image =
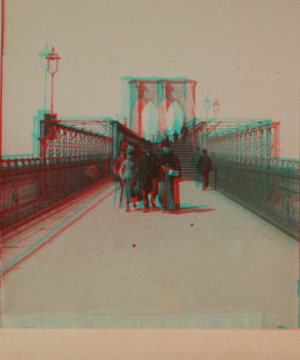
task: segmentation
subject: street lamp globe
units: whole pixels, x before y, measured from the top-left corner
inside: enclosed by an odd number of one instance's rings
[[[41,50],[39,54],[37,55],[41,56],[41,67],[44,71],[46,70],[47,72],[48,68],[48,61],[45,59],[48,54],[49,54],[50,50],[48,47],[48,44],[45,44],[45,48]]]
[[[220,105],[217,99],[216,98],[213,104],[213,110],[215,114],[216,118],[217,116],[217,114],[219,110],[219,105]]]
[[[54,74],[57,73],[58,69],[58,63],[61,58],[55,52],[55,50],[53,46],[52,48],[52,52],[48,53],[48,54],[45,58],[47,61],[47,68],[52,77],[52,88],[51,107],[51,114],[53,114],[53,86]]]
[[[58,70],[58,62],[61,58],[59,57],[57,53],[55,53],[55,49],[56,48],[52,47],[52,51],[49,53],[48,54],[45,58],[47,61],[48,72],[51,74],[55,74]]]
[[[208,95],[207,97],[204,101],[204,108],[206,111],[206,116],[208,119],[208,112],[210,109],[210,105],[211,101],[209,100]]]

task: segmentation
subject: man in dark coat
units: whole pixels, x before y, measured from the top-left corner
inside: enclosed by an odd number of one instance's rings
[[[169,148],[170,146],[170,142],[169,137],[167,132],[165,132],[165,137],[163,141],[162,140],[162,145],[165,146]]]
[[[175,143],[177,143],[179,135],[178,134],[176,130],[175,131],[173,135],[173,139]]]
[[[149,194],[150,192],[150,201],[153,208],[156,208],[155,199],[158,193],[158,185],[160,173],[160,160],[158,156],[154,153],[150,151],[150,147],[148,146],[145,150],[148,159],[148,163],[147,188]]]
[[[211,159],[209,155],[208,157],[207,150],[205,149],[202,150],[203,155],[204,156],[200,157],[197,168],[200,172],[201,174],[203,187],[203,191],[205,191],[207,188],[209,184],[209,172],[212,171],[213,171],[213,164]]]
[[[148,179],[148,159],[147,155],[145,151],[142,151],[142,152],[139,158],[138,164],[138,174],[137,179],[138,177],[138,182],[139,192],[141,193],[144,206],[144,210],[148,210],[149,208],[149,204],[148,197],[149,191],[148,186],[149,188]]]
[[[163,207],[164,203],[163,197],[164,195],[164,175],[162,166],[163,148],[163,143],[162,141],[159,145],[158,143],[158,150],[156,154],[159,163],[158,166],[158,181],[157,179],[158,185],[158,198],[161,206]]]
[[[180,135],[181,133],[182,141],[185,145],[186,143],[186,139],[188,135],[188,128],[186,126],[185,122],[184,122],[181,128]]]
[[[195,179],[195,187],[197,187],[200,185],[201,179],[201,174],[197,167],[200,159],[203,155],[200,150],[200,147],[196,145],[195,152],[192,154],[190,162],[190,167],[193,171]]]

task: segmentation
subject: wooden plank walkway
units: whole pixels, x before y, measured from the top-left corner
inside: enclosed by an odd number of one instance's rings
[[[218,192],[212,191],[203,192],[190,181],[180,182],[181,210],[173,214],[164,213],[160,210],[151,210],[146,214],[139,210],[128,213],[114,205],[114,187],[98,188],[41,219],[32,226],[2,238],[2,270],[6,269],[2,276],[1,327],[68,328],[275,328],[279,326],[297,328],[298,305],[297,284],[299,269],[299,250],[298,243],[271,225]]]

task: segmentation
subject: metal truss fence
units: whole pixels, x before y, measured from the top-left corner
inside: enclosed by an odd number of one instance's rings
[[[37,215],[41,210],[45,210],[51,205],[86,187],[99,180],[107,177],[107,159],[103,155],[96,158],[74,163],[70,163],[46,165],[31,161],[29,161],[21,167],[10,168],[3,166],[1,173],[1,219],[0,221],[1,233],[2,235],[33,215]]]
[[[112,177],[115,157],[120,153],[120,148],[123,141],[140,146],[146,142],[130,130],[115,121],[105,124],[109,129],[108,136],[103,135],[61,124],[45,114],[45,121],[41,123],[40,150],[41,157],[37,158],[14,157],[2,159],[0,183],[1,187],[1,205],[0,212],[1,218],[0,222],[1,234],[8,232],[20,224],[48,209],[59,201],[67,198],[71,195],[102,179]]]
[[[51,118],[51,114],[45,114],[45,121],[41,122],[40,129],[41,133],[40,140],[40,152],[42,161],[49,163],[71,162],[84,161],[91,157],[101,154],[109,155],[112,151],[112,140],[109,132],[106,136],[90,131],[79,129],[78,128],[62,124],[56,121],[56,118]]]
[[[279,156],[279,123],[268,120],[254,120],[224,119],[204,121],[198,121],[195,119],[188,124],[189,131],[188,142],[194,146],[199,145],[202,149],[207,148],[209,152],[219,155],[223,157],[239,159],[239,162],[243,162],[248,157],[259,157],[270,158]]]
[[[299,213],[300,199],[300,161],[280,159],[272,159],[269,163],[263,166],[249,160],[247,164],[238,164],[234,162],[220,161],[214,160],[214,171],[210,177],[210,185],[231,198],[245,207],[251,210],[294,238],[299,239],[300,211]]]
[[[74,193],[85,188],[95,182],[111,176],[112,138],[59,124],[54,116],[45,113],[45,121],[41,121],[40,146],[40,158],[7,158],[1,160],[1,176],[0,180],[1,186],[1,219],[0,224],[1,235],[25,221],[48,209],[52,205]]]

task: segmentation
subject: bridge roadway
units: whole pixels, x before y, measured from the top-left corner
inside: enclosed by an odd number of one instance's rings
[[[52,210],[2,238],[2,301],[1,325],[5,328],[226,328],[275,328],[279,326],[297,328],[298,303],[297,292],[299,243],[217,191],[203,192],[190,181],[184,181],[180,183],[181,210],[174,214],[163,213],[160,209],[146,214],[139,210],[128,213],[114,205],[114,185],[98,185]]]

